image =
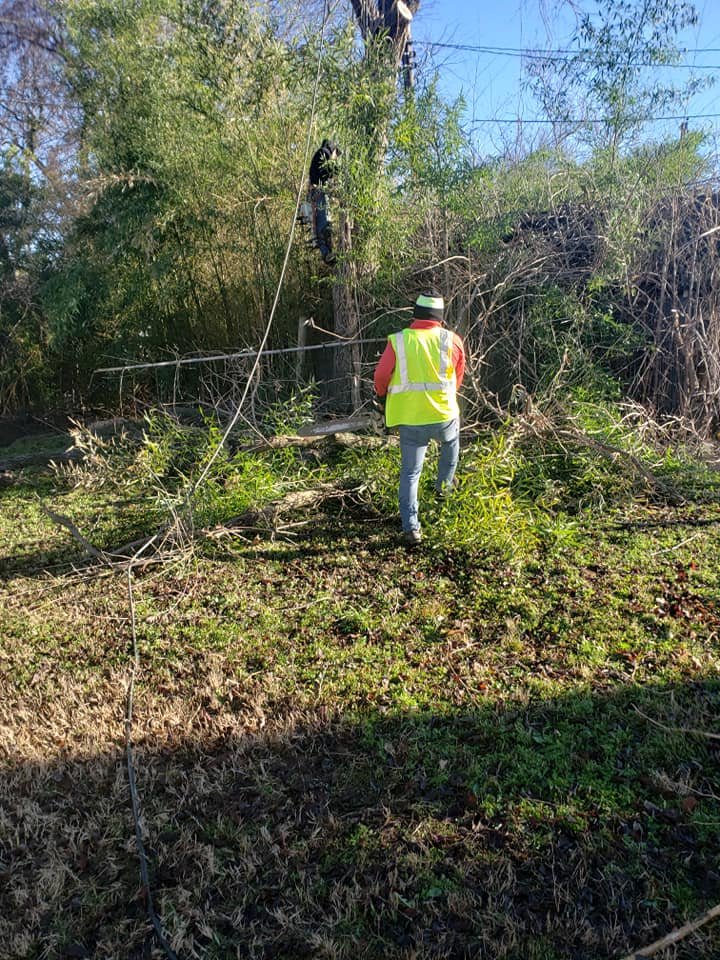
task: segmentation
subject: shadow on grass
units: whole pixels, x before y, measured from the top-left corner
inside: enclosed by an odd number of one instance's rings
[[[260,732],[243,735],[252,714],[248,703],[230,701],[209,711],[207,734],[181,735],[171,743],[142,742],[136,752],[146,838],[151,853],[153,891],[159,914],[179,957],[228,958],[510,958],[522,960],[602,960],[646,944],[720,899],[717,859],[720,805],[712,787],[720,773],[718,741],[662,728],[647,718],[662,718],[667,726],[717,731],[720,684],[710,680],[686,685],[645,685],[534,702],[495,702],[470,710],[425,714],[372,712],[360,718],[332,718],[323,706],[300,716],[279,703]],[[159,957],[149,935],[134,845],[122,749],[115,751],[79,760],[67,754],[51,763],[4,762],[1,773],[0,956],[15,957]],[[719,956],[720,942],[711,928],[678,947],[675,958]]]

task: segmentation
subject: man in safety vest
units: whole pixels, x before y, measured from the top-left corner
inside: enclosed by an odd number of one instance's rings
[[[401,462],[399,489],[399,507],[404,539],[410,545],[418,544],[422,538],[418,514],[418,485],[428,444],[433,439],[441,445],[435,488],[438,496],[444,497],[451,489],[459,455],[459,414],[457,391],[462,383],[465,366],[465,354],[462,338],[444,327],[444,300],[436,291],[418,295],[414,308],[413,319],[409,327],[388,337],[388,343],[375,369],[374,380],[376,396],[385,409],[386,425],[399,427]]]

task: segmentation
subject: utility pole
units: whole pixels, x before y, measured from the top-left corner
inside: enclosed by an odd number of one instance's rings
[[[366,45],[375,40],[385,38],[391,47],[393,60],[397,71],[402,70],[405,89],[410,91],[414,86],[415,58],[411,35],[411,25],[413,17],[420,5],[420,0],[351,0],[354,13]]]
[[[334,362],[334,376],[336,399],[346,406],[349,399],[351,409],[357,409],[361,402],[360,379],[360,348],[357,342],[360,329],[360,305],[357,298],[357,284],[356,265],[352,257],[352,217],[345,211],[340,211],[336,243],[339,260],[333,287],[334,332],[351,343],[346,349],[336,351]],[[402,72],[406,92],[411,91],[414,83],[414,59],[411,41],[411,22],[421,0],[351,0],[353,9],[366,49],[372,46],[388,52],[380,59],[395,76]],[[382,146],[387,140],[387,127],[382,123],[368,130],[368,137],[378,144],[378,159],[384,153]]]

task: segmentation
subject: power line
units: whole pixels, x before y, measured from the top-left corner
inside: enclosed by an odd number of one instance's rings
[[[534,48],[463,44],[429,41],[415,41],[416,45],[432,49],[446,49],[471,52],[496,56],[517,57],[553,63],[569,63],[575,61],[581,61],[591,63],[590,50],[557,48],[544,51]],[[474,118],[471,127],[493,124],[563,124],[575,126],[612,124],[617,121],[611,117],[576,118],[546,117],[529,119],[517,118]],[[682,122],[692,120],[715,120],[720,118],[719,113],[699,113],[638,118],[644,123],[661,122]],[[636,67],[659,68],[665,67],[687,69],[715,70],[720,71],[720,64],[660,63],[656,61],[635,61],[627,65]],[[720,48],[706,47],[684,48],[682,53],[687,54],[720,53]]]
[[[131,615],[133,651],[133,664],[130,676],[126,705],[125,734],[127,768],[136,838],[147,911],[157,942],[169,960],[177,960],[177,956],[165,937],[160,920],[155,911],[152,899],[147,854],[143,842],[140,818],[140,801],[137,790],[132,736],[133,720],[133,696],[136,677],[139,667],[139,650],[137,640],[135,605],[132,586],[133,566],[137,563],[142,552],[157,539],[156,535],[146,541],[130,560],[127,569],[128,597]],[[225,431],[199,476],[185,492],[184,502],[186,507],[191,509],[198,486],[205,480],[213,463],[219,455],[232,429],[239,418],[253,379],[270,334],[286,271],[293,239],[302,190],[302,180],[299,180],[295,208],[277,288],[263,336],[257,351],[243,394]],[[325,48],[325,33],[330,14],[330,0],[325,0],[319,41],[318,60],[308,124],[303,166],[306,170],[318,97],[319,84]]]
[[[470,126],[478,126],[486,124],[548,124],[553,123],[557,124],[580,125],[589,124],[593,125],[612,124],[617,122],[617,118],[608,117],[600,118],[577,118],[549,117],[525,119],[520,117],[514,118],[474,118]],[[639,122],[647,123],[654,122],[675,121],[682,122],[691,120],[712,119],[720,119],[720,113],[710,113],[708,114],[686,114],[651,117],[631,118]]]
[[[571,62],[575,60],[584,60],[591,61],[591,50],[553,49],[543,51],[537,48],[519,48],[484,45],[460,44],[430,41],[419,41],[415,40],[414,45],[434,49],[449,49],[468,52],[484,53],[490,55],[506,56],[540,60],[550,62]],[[711,69],[720,70],[720,65],[707,64],[665,63],[654,61],[631,61],[629,66],[679,68],[692,69]],[[720,53],[720,48],[687,48],[679,52],[684,54],[713,53]]]

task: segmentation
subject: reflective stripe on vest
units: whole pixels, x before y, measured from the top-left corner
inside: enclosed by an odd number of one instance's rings
[[[396,352],[396,359],[400,382],[388,386],[387,393],[398,393],[412,391],[426,392],[431,391],[441,391],[448,393],[455,388],[455,376],[447,377],[447,372],[451,366],[452,346],[453,342],[451,331],[443,328],[440,332],[440,370],[445,371],[446,376],[434,382],[409,381],[404,335],[406,331],[401,331],[395,338],[394,345]]]

